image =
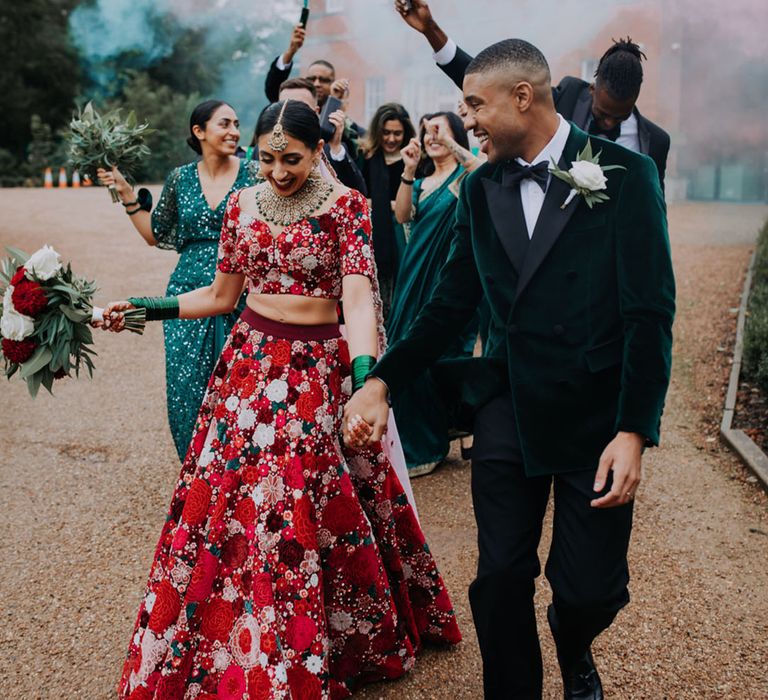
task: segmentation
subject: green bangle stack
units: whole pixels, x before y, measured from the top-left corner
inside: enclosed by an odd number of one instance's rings
[[[375,357],[368,355],[362,355],[354,358],[351,363],[352,383],[352,387],[353,393],[362,387],[366,379],[377,362]]]
[[[128,301],[135,307],[145,309],[147,321],[152,321],[174,319],[179,318],[179,306],[178,297],[174,296],[170,297],[149,297],[129,298]]]

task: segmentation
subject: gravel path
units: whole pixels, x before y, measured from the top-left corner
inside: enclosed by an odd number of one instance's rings
[[[55,400],[46,395],[32,403],[21,383],[0,384],[0,478],[0,562],[0,699],[110,699],[178,467],[165,417],[163,353],[160,327],[154,326],[143,337],[99,335],[97,371],[93,381],[66,382],[57,387]],[[633,602],[595,646],[608,698],[628,699],[768,698],[765,661],[768,654],[768,501],[732,454],[718,443],[717,427],[743,274],[756,231],[768,213],[767,207],[684,203],[669,208],[679,299],[673,383],[664,420],[663,447],[647,454],[644,484],[638,496],[631,560]],[[102,301],[135,293],[162,293],[176,256],[147,248],[103,190],[0,190],[0,242],[31,250],[50,242],[82,273],[99,279]],[[469,466],[454,457],[433,475],[413,482],[421,517],[457,607],[466,642],[451,652],[427,652],[406,680],[368,687],[358,697],[372,699],[480,699],[479,659],[466,594],[475,563],[475,534],[469,490]],[[552,643],[544,633],[546,699],[562,698]],[[542,613],[548,596],[547,583],[539,581],[539,606]]]

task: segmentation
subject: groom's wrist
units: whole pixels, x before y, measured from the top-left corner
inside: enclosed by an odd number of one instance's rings
[[[379,377],[373,374],[367,374],[364,386],[368,386],[377,396],[383,399],[391,406],[391,400],[389,388],[385,381]]]

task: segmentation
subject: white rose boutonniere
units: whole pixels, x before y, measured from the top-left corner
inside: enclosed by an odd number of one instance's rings
[[[607,179],[604,172],[615,169],[627,169],[620,165],[600,166],[599,161],[601,151],[593,156],[591,143],[588,139],[585,149],[578,153],[569,170],[565,171],[559,168],[554,161],[550,170],[553,176],[557,177],[567,183],[571,188],[568,196],[560,208],[564,209],[578,195],[582,196],[586,204],[591,208],[597,203],[606,201],[610,198],[602,191],[606,189]]]

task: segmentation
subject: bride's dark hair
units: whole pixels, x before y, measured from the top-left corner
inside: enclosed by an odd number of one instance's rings
[[[315,149],[321,138],[320,124],[317,113],[304,103],[297,100],[288,100],[283,114],[281,123],[285,133],[300,141],[309,149]],[[280,101],[270,105],[264,109],[258,119],[255,131],[255,141],[263,134],[271,133],[277,122],[285,101]]]

